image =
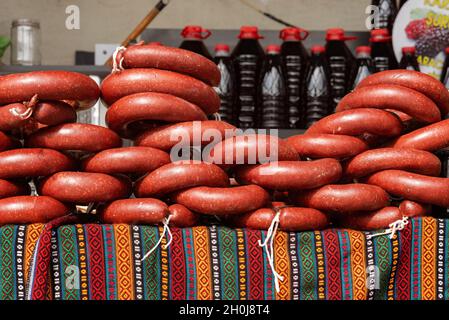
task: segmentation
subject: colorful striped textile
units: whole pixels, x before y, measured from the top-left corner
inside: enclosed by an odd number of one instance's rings
[[[267,236],[265,231],[234,229],[219,226],[199,227],[188,229],[172,229],[173,240],[168,248],[166,239],[145,261],[140,260],[159,240],[162,228],[147,226],[81,224],[64,225],[52,230],[47,246],[42,236],[33,263],[29,262],[42,225],[0,227],[0,299],[17,299],[25,297],[25,287],[31,289],[29,298],[38,299],[86,300],[91,299],[122,300],[191,299],[277,299],[314,300],[318,299],[347,300],[379,299],[420,300],[449,299],[449,221],[430,218],[413,219],[392,240],[386,235],[370,237],[369,233],[332,229],[319,232],[288,233],[278,232],[275,239],[274,261],[275,269],[284,279],[280,284],[280,291],[276,293],[273,275],[264,250],[257,244]],[[35,265],[46,266],[44,257],[48,258],[48,273]],[[50,283],[47,290],[42,289],[46,281]]]

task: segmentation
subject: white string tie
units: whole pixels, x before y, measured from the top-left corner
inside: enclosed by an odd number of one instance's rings
[[[367,234],[367,238],[370,239],[377,236],[385,235],[389,234],[389,239],[393,239],[397,231],[402,231],[409,222],[409,220],[407,216],[403,216],[403,218],[394,222],[390,224],[389,223],[389,228],[382,232],[368,235]]]
[[[120,46],[116,48],[113,54],[113,64],[112,73],[118,72],[124,70],[123,63],[124,59],[123,55],[120,60],[121,61],[117,61],[117,55],[121,52],[126,50],[126,47],[122,46]]]
[[[279,282],[284,280],[284,277],[277,273],[274,266],[274,247],[273,245],[276,233],[279,225],[280,219],[280,211],[278,210],[268,230],[267,235],[263,244],[260,239],[258,242],[259,246],[264,248],[268,258],[269,264],[275,279],[275,287],[277,294],[280,291]]]
[[[213,116],[214,116],[214,120],[217,121],[223,121],[221,119],[221,115],[218,113],[214,113]]]
[[[168,239],[167,243],[163,245],[163,248],[166,249],[169,247],[173,239],[171,231],[169,227],[170,215],[169,217],[164,219],[163,224],[164,228],[162,233],[158,241],[152,249],[147,252],[141,260],[142,263],[147,257],[151,255],[151,253],[157,249],[161,243],[165,235],[167,235],[167,239]]]

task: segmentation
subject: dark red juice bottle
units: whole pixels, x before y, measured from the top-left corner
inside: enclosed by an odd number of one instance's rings
[[[415,47],[403,47],[402,50],[402,58],[399,65],[399,68],[409,70],[421,71],[417,60]]]
[[[371,48],[368,46],[360,46],[356,48],[356,53],[357,67],[353,77],[351,89],[355,89],[360,82],[368,76],[373,73],[373,66],[371,56]]]
[[[332,29],[328,29],[326,35],[326,56],[330,71],[330,79],[332,102],[332,112],[343,97],[348,93],[350,86],[350,80],[353,69],[355,65],[355,58],[346,44],[345,41],[350,40],[355,40],[357,37],[346,37],[343,29],[339,28],[334,28]]]
[[[237,124],[240,128],[255,128],[257,125],[257,87],[259,83],[261,67],[265,54],[258,40],[262,38],[258,32],[258,28],[253,26],[242,26],[240,30],[239,40],[231,55],[233,62],[237,83],[238,99],[237,104],[238,108],[237,115],[238,115]]]
[[[325,48],[321,46],[313,46],[311,50],[311,56],[306,79],[305,93],[306,101],[305,123],[307,128],[317,121],[323,118],[329,114],[331,102],[331,94],[329,77],[328,76],[329,72],[325,56]]]
[[[281,52],[284,74],[286,82],[288,121],[290,128],[304,128],[304,124],[300,121],[304,118],[304,100],[302,88],[304,85],[309,56],[307,51],[301,42],[306,39],[309,33],[304,29],[288,27],[281,30],[280,37],[283,41],[281,48]]]
[[[389,29],[376,29],[371,31],[371,35],[370,39],[371,45],[371,53],[374,65],[375,72],[396,69],[398,68],[398,63],[395,56],[392,45],[392,39],[388,30]]]
[[[232,62],[230,56],[230,49],[228,45],[224,44],[217,44],[215,47],[215,56],[214,60],[217,66],[220,71],[221,77],[220,84],[215,88],[220,97],[221,102],[219,112],[221,119],[222,120],[233,124],[235,119],[234,111],[234,107],[236,100],[236,90],[234,70]]]
[[[179,47],[199,54],[204,56],[212,61],[212,57],[208,50],[204,44],[203,40],[208,38],[211,34],[210,30],[204,29],[200,26],[189,25],[182,30],[181,35],[184,39]]]
[[[266,56],[261,73],[261,78],[258,97],[259,113],[258,123],[260,128],[288,128],[286,104],[286,90],[285,81],[282,69],[281,55],[280,54],[281,48],[277,45],[269,45],[266,49]]]
[[[374,19],[374,29],[382,29],[387,28],[391,33],[395,19],[398,12],[398,8],[396,0],[373,0],[371,5],[377,6],[379,10],[377,15]]]

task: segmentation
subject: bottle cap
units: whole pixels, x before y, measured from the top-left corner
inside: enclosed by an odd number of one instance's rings
[[[282,40],[286,41],[287,40],[300,41],[304,40],[308,37],[309,33],[307,30],[301,28],[293,27],[289,27],[281,30],[279,36]]]
[[[216,44],[215,48],[215,52],[220,51],[230,52],[230,48],[229,45],[221,43],[217,44]]]
[[[280,53],[281,49],[281,47],[279,45],[275,44],[271,44],[266,47],[266,52],[269,53],[273,53],[277,54]]]
[[[370,42],[386,42],[391,41],[392,38],[388,29],[373,29],[375,30],[371,30],[371,33]]]
[[[356,40],[357,38],[358,37],[352,36],[345,36],[345,32],[344,29],[340,28],[331,28],[326,31],[326,41],[333,41],[331,40],[341,41]]]
[[[263,38],[258,32],[258,28],[255,26],[242,26],[240,29],[240,33],[238,37],[240,39],[263,39]]]
[[[413,47],[403,47],[402,49],[402,53],[405,54],[410,54],[414,55],[416,52],[416,48],[412,46]]]
[[[449,55],[449,47],[445,48],[445,54],[448,55]]]
[[[368,46],[358,46],[356,49],[356,54],[360,54],[362,53],[367,54],[371,54],[371,48]]]
[[[311,47],[311,50],[312,54],[317,54],[324,53],[325,51],[325,47],[324,47],[320,45],[315,45]]]
[[[208,38],[211,34],[210,30],[204,29],[200,26],[190,25],[186,26],[185,26],[180,35],[184,38],[204,39]]]

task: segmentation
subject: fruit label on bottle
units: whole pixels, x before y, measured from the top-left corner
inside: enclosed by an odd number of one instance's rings
[[[400,60],[402,56],[402,48],[405,47],[415,46],[417,58],[421,71],[439,79],[441,74],[445,58],[444,49],[449,46],[449,1],[443,0],[408,0],[402,7],[397,16],[393,30],[393,46],[397,59]]]

